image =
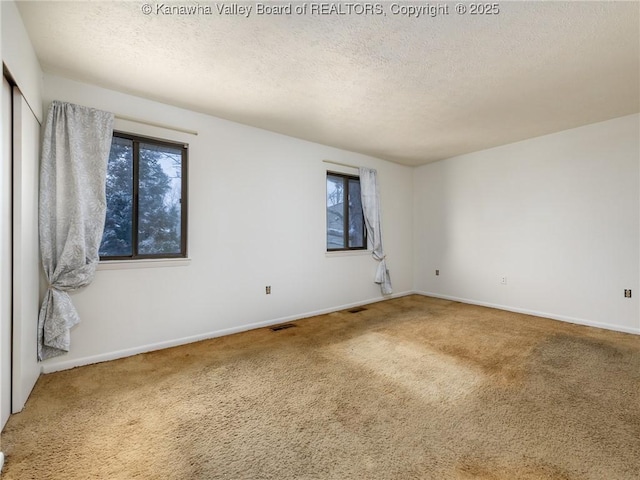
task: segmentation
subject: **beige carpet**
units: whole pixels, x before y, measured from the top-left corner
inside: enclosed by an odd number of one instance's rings
[[[372,305],[360,313],[341,312],[295,322],[297,327],[275,332],[263,329],[41,377],[23,412],[11,418],[3,434],[2,446],[7,458],[2,479],[368,479],[589,479],[620,480],[640,478],[640,337],[414,295]]]

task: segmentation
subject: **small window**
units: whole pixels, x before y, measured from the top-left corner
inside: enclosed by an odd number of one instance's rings
[[[326,212],[327,220],[327,251],[367,249],[367,245],[365,225],[363,215],[360,192],[360,182],[359,177],[330,172],[327,172]]]
[[[187,145],[114,132],[108,164],[106,187],[107,213],[104,232],[99,252],[101,260],[186,257],[187,213]]]

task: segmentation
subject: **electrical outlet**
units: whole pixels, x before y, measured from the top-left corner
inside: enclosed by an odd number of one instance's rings
[[[507,283],[507,277],[505,276],[501,276],[500,278],[500,282],[502,285],[506,285]]]
[[[440,272],[437,268],[435,271],[435,275],[438,276],[440,275]]]
[[[632,290],[630,289],[626,289],[625,288],[624,293],[625,298],[631,298],[632,296]]]
[[[266,294],[271,294],[271,286],[266,286],[265,288]]]

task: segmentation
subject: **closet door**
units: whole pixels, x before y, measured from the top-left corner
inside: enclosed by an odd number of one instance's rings
[[[18,88],[13,87],[13,281],[13,298],[12,413],[21,411],[40,374],[40,365],[37,360],[37,326],[40,303],[42,298],[41,267],[38,238],[38,202],[39,178],[40,125]]]
[[[2,110],[1,125],[2,130],[0,158],[0,314],[0,430],[3,428],[11,412],[12,327],[12,226],[11,221],[12,189],[12,115],[11,111],[12,95],[11,88],[7,80],[3,76],[2,96],[0,100],[0,106]]]

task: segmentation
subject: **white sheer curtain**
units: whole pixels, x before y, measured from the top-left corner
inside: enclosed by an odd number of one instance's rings
[[[54,101],[50,107],[46,121],[41,160],[39,212],[40,249],[48,287],[40,312],[38,322],[38,357],[41,361],[64,353],[70,349],[70,328],[81,321],[68,293],[74,291],[91,283],[99,257],[98,251],[103,231],[106,211],[105,187],[107,166],[113,129],[114,114],[72,104]]]
[[[383,246],[380,213],[380,198],[377,177],[377,170],[361,167],[359,169],[362,206],[367,230],[368,239],[373,249],[372,254],[373,258],[379,262],[374,282],[381,285],[381,293],[387,295],[392,293],[392,286],[389,272],[387,268]]]

